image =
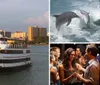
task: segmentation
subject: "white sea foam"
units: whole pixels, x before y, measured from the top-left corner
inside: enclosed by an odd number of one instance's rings
[[[91,0],[87,3],[88,2],[84,2],[84,4],[80,2],[76,2],[71,4],[74,6],[78,4],[81,4],[76,7],[78,9],[75,9],[75,7],[70,11],[74,11],[77,14],[81,16],[79,17],[83,17],[81,19],[77,18],[73,18],[71,22],[67,27],[65,22],[65,24],[64,24],[60,27],[60,31],[58,32],[55,25],[56,20],[54,16],[53,18],[51,15],[50,20],[51,18],[50,24],[51,40],[51,42],[74,42],[72,41],[77,42],[77,41],[79,42],[83,41],[84,42],[100,42],[100,26],[96,26],[98,25],[94,24],[94,21],[98,21],[96,20],[100,19],[100,6],[99,6],[100,4],[96,3],[98,2],[97,0],[93,2],[93,0]],[[86,17],[81,14],[80,15],[79,9],[87,11],[89,13],[90,19],[89,28],[88,26],[86,22],[87,22],[87,17]],[[81,5],[85,6],[83,7],[81,7]],[[90,4],[92,1],[92,5]],[[58,34],[59,33],[61,34]]]

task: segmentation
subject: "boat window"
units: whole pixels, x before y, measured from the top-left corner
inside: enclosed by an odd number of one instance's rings
[[[0,38],[0,41],[7,41],[7,39],[5,38]]]
[[[23,50],[0,50],[0,53],[7,54],[23,54]]]
[[[26,53],[30,53],[30,50],[26,50]]]

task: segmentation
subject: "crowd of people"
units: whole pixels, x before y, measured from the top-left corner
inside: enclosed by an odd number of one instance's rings
[[[59,47],[50,47],[50,85],[99,85],[99,79],[100,73],[99,75],[100,69],[99,71],[100,63],[99,61],[100,57],[98,53],[98,49],[95,44],[90,44],[85,47],[84,46],[80,44],[81,45],[77,45],[76,48],[74,48],[70,47],[65,50],[63,54],[64,54],[64,59],[60,59],[61,52],[59,51],[61,51]]]

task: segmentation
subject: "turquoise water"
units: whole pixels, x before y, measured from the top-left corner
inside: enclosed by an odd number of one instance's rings
[[[31,46],[32,55],[31,56],[32,62],[32,66],[29,68],[27,68],[21,71],[17,72],[2,74],[0,74],[0,85],[48,85],[48,67],[49,69],[48,64],[48,46],[46,45],[42,46]]]

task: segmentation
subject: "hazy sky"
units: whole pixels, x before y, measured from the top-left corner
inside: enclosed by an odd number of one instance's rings
[[[26,31],[27,33],[27,27],[30,26],[34,26],[38,25],[39,27],[43,27],[48,28],[48,22],[49,24],[48,19],[49,21],[48,16],[48,14],[49,10],[48,12],[49,6],[49,0],[0,0],[0,29],[2,30],[13,31],[11,32],[18,31]]]

